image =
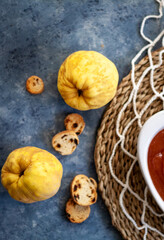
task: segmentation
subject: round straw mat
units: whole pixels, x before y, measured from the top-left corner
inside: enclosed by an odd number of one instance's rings
[[[99,190],[112,218],[112,223],[121,233],[124,239],[135,240],[143,239],[145,230],[137,230],[130,220],[125,216],[119,203],[119,198],[122,188],[110,174],[108,162],[114,146],[118,139],[116,132],[116,121],[118,114],[125,103],[126,103],[133,88],[131,81],[131,74],[129,73],[122,81],[119,87],[116,95],[106,110],[101,122],[101,124],[98,130],[94,156],[95,160],[96,170],[98,175],[99,185]],[[116,176],[124,183],[125,183],[127,172],[132,164],[133,160],[124,153],[120,146],[118,146],[112,162],[113,170]],[[136,198],[128,191],[126,191],[123,200],[125,208],[130,215],[136,222],[138,226],[142,226],[141,217],[143,210],[143,203]],[[150,73],[148,73],[141,84],[138,92],[137,101],[137,109],[139,113],[154,94],[150,85]],[[146,186],[139,167],[138,161],[134,166],[129,179],[129,184],[132,190],[138,194],[144,200],[144,191]],[[125,137],[125,149],[134,155],[136,155],[137,147],[137,140],[140,129],[136,120],[128,130]],[[156,217],[147,207],[144,219],[146,223],[164,233],[164,217]],[[151,116],[157,112],[163,109],[163,101],[159,98],[151,104],[143,115],[141,120],[142,124]],[[162,91],[164,84],[164,60],[163,63],[159,68],[155,70],[154,75],[155,89],[158,91]],[[135,116],[133,110],[132,101],[127,107],[122,115],[121,122],[120,132],[122,132],[131,119]],[[136,83],[143,72],[149,65],[149,58],[146,56],[136,65],[135,69]],[[161,213],[161,211],[157,205],[150,192],[149,191],[147,196],[148,202],[155,212]],[[148,230],[147,239],[150,240],[159,240],[163,239],[158,233]],[[155,64],[159,63],[159,50],[152,53],[153,59],[153,63]]]

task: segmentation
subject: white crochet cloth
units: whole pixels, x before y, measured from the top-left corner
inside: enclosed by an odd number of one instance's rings
[[[148,204],[147,199],[148,188],[146,186],[144,193],[144,199],[143,199],[129,187],[129,177],[135,164],[137,161],[137,156],[133,155],[124,148],[125,137],[126,133],[129,128],[133,123],[136,119],[140,128],[142,127],[141,118],[144,113],[153,101],[158,98],[161,98],[163,102],[163,109],[164,107],[164,86],[162,92],[157,92],[154,86],[154,82],[153,75],[155,69],[159,67],[162,63],[162,55],[164,52],[162,49],[159,54],[159,62],[157,65],[153,65],[152,56],[152,50],[155,45],[161,40],[164,47],[164,29],[153,41],[145,35],[144,32],[145,23],[150,19],[162,19],[164,7],[164,0],[155,0],[159,5],[159,15],[150,15],[145,17],[142,22],[141,26],[140,31],[142,38],[149,43],[141,49],[131,62],[132,66],[131,80],[133,85],[133,88],[128,100],[123,107],[119,113],[116,124],[116,132],[119,138],[114,147],[111,156],[109,160],[109,166],[111,174],[116,181],[123,187],[122,191],[120,195],[119,202],[123,212],[129,220],[133,223],[135,227],[139,230],[145,229],[145,231],[143,239],[146,240],[147,236],[148,230],[154,231],[164,238],[164,234],[155,228],[154,228],[145,222],[145,212],[147,207],[155,215],[159,217],[164,216],[164,214],[159,214],[155,212]],[[112,165],[112,161],[116,151],[118,145],[120,145],[125,154],[129,156],[133,161],[131,166],[126,176],[126,182],[124,183],[118,179],[113,170]],[[134,219],[132,218],[126,210],[123,199],[124,195],[127,190],[140,201],[143,203],[143,211],[141,219],[142,226],[138,226]],[[142,110],[138,113],[136,105],[136,101],[138,90],[144,78],[150,71],[150,83],[152,90],[154,94],[151,99],[150,99]],[[135,65],[138,61],[141,56],[146,50],[149,58],[150,65],[143,73],[137,83],[135,81]],[[133,107],[135,116],[128,124],[120,134],[120,129],[121,123],[120,125],[122,115],[130,102],[133,102]]]

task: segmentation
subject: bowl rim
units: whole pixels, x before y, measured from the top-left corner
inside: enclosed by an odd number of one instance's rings
[[[150,175],[148,167],[148,156],[147,158],[148,153],[148,149],[150,144],[152,140],[158,132],[164,129],[164,110],[161,110],[161,111],[157,113],[152,116],[146,121],[141,129],[138,137],[137,146],[137,156],[140,168],[143,176],[147,185],[155,200],[163,212],[164,212],[164,202],[163,200],[156,189]],[[151,132],[150,130],[151,128]]]

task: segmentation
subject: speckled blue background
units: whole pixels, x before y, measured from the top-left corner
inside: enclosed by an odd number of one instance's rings
[[[89,219],[81,224],[72,224],[65,217],[65,204],[69,197],[69,185],[74,176],[81,173],[96,178],[93,154],[96,136],[96,132],[105,108],[83,112],[74,110],[65,104],[58,92],[56,87],[58,70],[64,59],[73,52],[79,50],[97,50],[112,60],[118,68],[121,80],[131,70],[130,61],[145,43],[139,35],[139,27],[144,15],[157,13],[157,4],[152,0],[109,0],[64,0],[20,0],[0,0],[0,7],[0,131],[0,169],[4,163],[9,153],[16,148],[31,145],[45,149],[56,155],[63,164],[64,172],[61,188],[55,197],[45,201],[27,205],[16,201],[11,198],[0,183],[0,240],[23,240],[27,239],[36,240],[61,240],[66,239],[70,240],[83,239],[96,240],[101,239],[118,240],[122,239],[120,235],[112,225],[110,216],[100,196],[97,203],[91,207],[91,214]],[[54,151],[51,146],[51,138],[59,131],[64,130],[63,122],[66,115],[73,112],[81,113],[87,124],[84,132],[80,137],[80,144],[76,151],[70,156],[61,156]],[[45,91],[40,95],[32,96],[25,89],[25,82],[28,77],[35,74],[43,78],[45,85]],[[146,33],[153,38],[163,28],[158,20],[146,25]]]

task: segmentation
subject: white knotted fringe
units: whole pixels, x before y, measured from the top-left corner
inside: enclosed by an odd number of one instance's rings
[[[112,176],[123,188],[120,195],[119,200],[120,205],[124,213],[128,219],[132,222],[135,227],[139,230],[145,229],[145,231],[143,239],[146,240],[147,236],[148,230],[154,231],[164,238],[164,234],[157,229],[151,226],[145,222],[145,216],[146,208],[148,208],[155,216],[163,218],[164,214],[159,214],[154,211],[148,203],[147,198],[148,188],[146,187],[144,191],[144,199],[143,199],[129,187],[129,178],[132,171],[137,161],[137,156],[133,155],[124,148],[125,138],[126,133],[129,128],[133,123],[135,121],[137,121],[140,128],[142,127],[141,118],[147,109],[152,103],[154,101],[159,97],[163,102],[163,110],[164,108],[164,87],[161,93],[157,92],[154,86],[154,70],[158,68],[162,65],[162,54],[164,53],[164,49],[159,52],[159,63],[155,65],[153,64],[152,53],[152,49],[163,36],[162,43],[164,47],[164,30],[153,40],[149,39],[144,33],[144,28],[147,20],[152,19],[158,19],[162,18],[163,14],[164,0],[155,0],[159,5],[159,15],[151,15],[147,16],[143,19],[140,30],[141,37],[149,43],[141,49],[131,62],[132,66],[131,79],[133,87],[130,95],[128,101],[124,105],[118,115],[116,123],[116,132],[119,138],[119,139],[114,146],[112,153],[109,160],[109,168]],[[129,156],[133,161],[131,166],[127,173],[126,178],[126,182],[124,183],[115,175],[113,170],[112,163],[116,150],[119,145],[125,154]],[[124,205],[124,200],[123,202],[124,195],[127,190],[137,199],[143,203],[143,211],[141,219],[142,226],[138,226],[136,222],[129,214],[126,209]],[[136,105],[137,94],[140,86],[144,79],[144,78],[150,71],[150,83],[152,90],[154,94],[141,111],[138,113]],[[136,84],[135,77],[135,65],[141,56],[146,50],[149,58],[150,66],[146,68],[139,79]],[[128,124],[125,128],[122,133],[119,132],[121,119],[123,113],[131,101],[133,104],[133,108],[135,116]]]

